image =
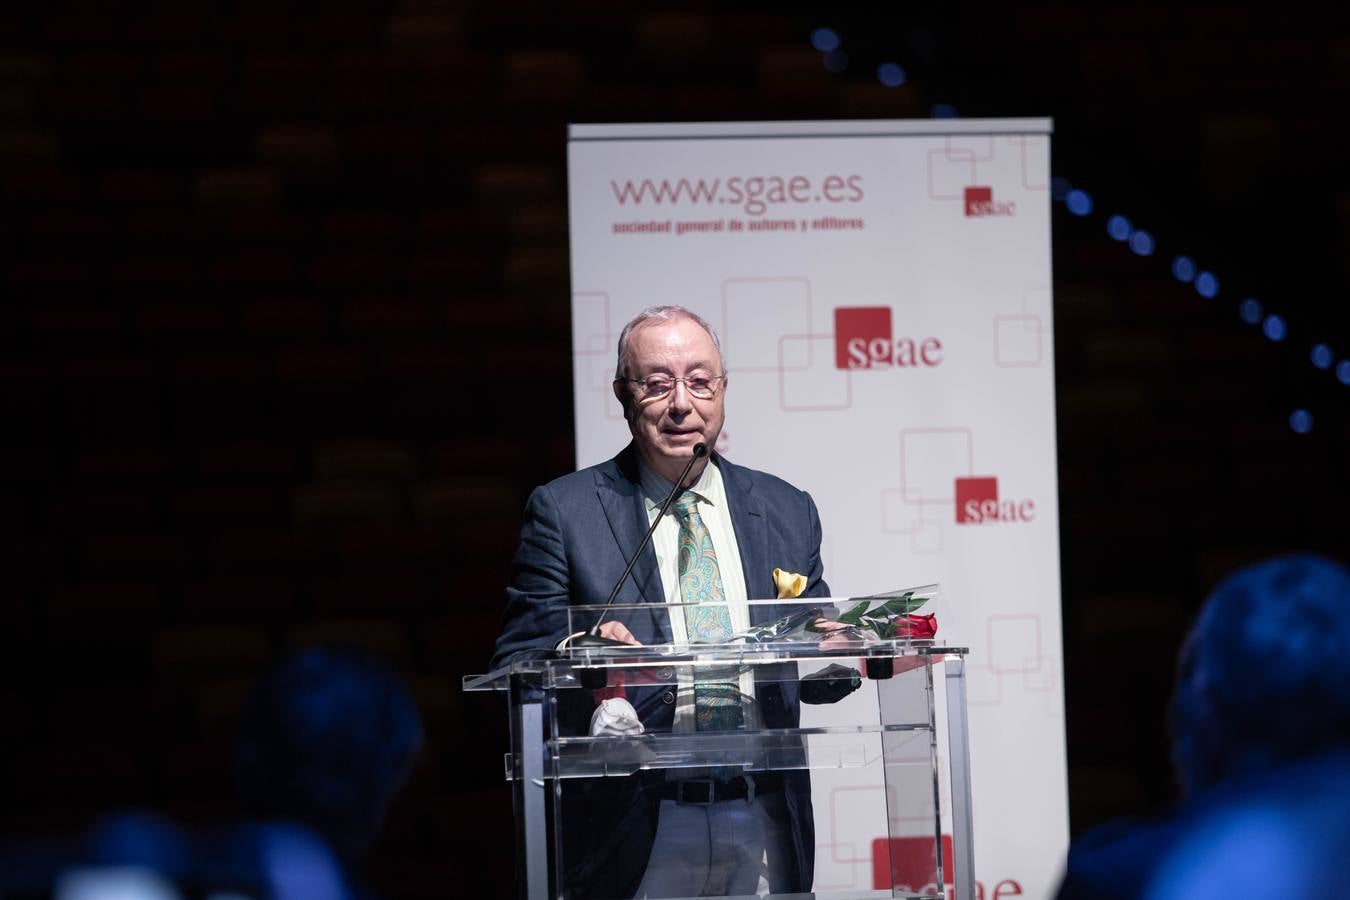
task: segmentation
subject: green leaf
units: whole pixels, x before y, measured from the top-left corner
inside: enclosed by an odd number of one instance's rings
[[[914,599],[912,590],[899,597],[889,601],[870,613],[873,615],[895,616],[908,615],[923,607],[927,603],[927,598]]]
[[[863,616],[869,606],[869,602],[863,601],[839,617],[838,621],[845,624],[856,625],[860,625]]]
[[[869,615],[863,617],[863,623],[880,638],[887,639],[893,636],[896,630],[896,622],[892,619],[884,617],[880,618],[875,618]]]

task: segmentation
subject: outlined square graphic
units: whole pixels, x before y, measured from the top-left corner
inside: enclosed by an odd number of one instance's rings
[[[922,507],[914,503],[898,489],[885,489],[880,492],[882,529],[886,533],[916,535],[922,527]]]
[[[1042,361],[1041,318],[1034,315],[995,315],[994,352],[996,365],[1003,367],[1024,367],[1039,366]]]
[[[933,516],[938,514],[936,507],[928,507],[907,501],[900,489],[884,489],[880,493],[882,532],[890,534],[908,535],[911,552],[923,554],[941,553],[944,538],[941,521]]]
[[[983,517],[969,515],[967,507],[972,501],[978,511],[985,503],[992,502],[996,507],[998,499],[997,477],[959,477],[955,479],[956,513],[957,524],[968,523],[978,523],[983,521]]]
[[[837,410],[847,410],[852,404],[851,373],[827,367],[825,361],[831,334],[814,335],[783,335],[779,340],[780,349],[779,382],[779,405],[784,411],[799,412]],[[801,360],[809,361],[814,358],[821,360],[817,367],[792,365]],[[814,354],[809,350],[812,344],[818,344],[823,353]]]
[[[580,356],[613,354],[609,327],[609,297],[607,292],[595,291],[579,291],[572,294],[571,312],[574,355]]]
[[[966,216],[981,216],[989,209],[993,199],[991,186],[967,186],[964,191],[964,212]]]
[[[973,467],[972,435],[967,427],[903,429],[900,436],[901,495],[905,503],[917,505],[943,505],[952,503],[954,498],[953,486],[956,478],[970,477]]]
[[[736,372],[774,372],[779,370],[779,337],[784,334],[810,333],[811,307],[810,283],[804,277],[748,277],[728,279],[722,285],[722,340],[727,359]],[[810,358],[797,361],[797,369],[810,365]]]
[[[987,620],[986,643],[989,662],[994,672],[1000,675],[1017,674],[1025,675],[1039,671],[1045,658],[1042,652],[1040,619],[1037,615],[1021,613],[992,615]]]
[[[996,156],[994,135],[948,135],[944,140],[944,146],[949,154],[959,153],[970,154],[976,162],[988,162],[994,160]]]
[[[895,806],[895,789],[879,783],[843,781],[814,796],[817,810],[825,809],[823,821],[818,820],[817,845],[817,861],[830,863],[825,867],[817,866],[815,887],[817,891],[862,888],[870,874],[868,870],[872,864],[870,845],[878,831],[885,828],[887,809]],[[834,869],[828,882],[822,880],[822,869]],[[812,754],[823,736],[812,736],[811,749]]]
[[[930,150],[926,153],[929,198],[936,200],[962,200],[964,187],[971,184],[977,177],[977,162],[975,153],[968,148],[944,147]]]
[[[839,307],[834,312],[835,332],[836,367],[840,369],[871,368],[874,357],[889,360],[892,356],[890,349],[892,338],[892,310],[888,307]],[[883,348],[885,353],[874,353],[870,350],[875,346]]]
[[[578,348],[574,353],[577,361],[584,364],[586,373],[585,383],[588,389],[608,395],[612,394],[611,387],[614,375],[614,366],[613,361],[614,353],[607,335],[596,334],[590,336],[583,347]]]

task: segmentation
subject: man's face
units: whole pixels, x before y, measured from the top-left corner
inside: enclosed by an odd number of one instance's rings
[[[718,382],[716,394],[708,399],[693,398],[684,382],[676,382],[672,390],[663,397],[643,400],[640,386],[615,384],[621,403],[628,390],[627,418],[639,452],[645,462],[653,471],[672,482],[677,478],[698,443],[705,443],[710,451],[714,448],[723,424],[726,381]],[[629,337],[630,357],[626,378],[642,380],[653,374],[683,379],[695,373],[717,376],[724,375],[720,355],[710,335],[695,321],[679,318],[638,328]],[[704,463],[700,463],[691,474],[696,477]]]

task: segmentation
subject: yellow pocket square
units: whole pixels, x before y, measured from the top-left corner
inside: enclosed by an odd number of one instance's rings
[[[785,571],[779,568],[773,568],[773,578],[777,593],[777,599],[792,599],[800,596],[806,587],[807,579],[804,575]]]

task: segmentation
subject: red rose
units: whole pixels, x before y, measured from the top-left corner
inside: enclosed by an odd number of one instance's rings
[[[932,614],[910,614],[897,621],[896,637],[908,637],[914,639],[927,639],[935,636],[937,629],[936,617]]]

